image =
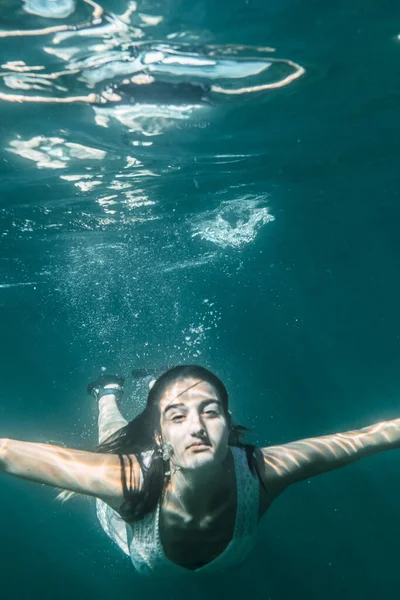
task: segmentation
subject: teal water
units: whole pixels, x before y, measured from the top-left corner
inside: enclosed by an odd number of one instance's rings
[[[0,436],[90,448],[96,443],[95,408],[85,394],[86,385],[102,368],[128,376],[130,369],[196,361],[216,371],[228,385],[234,419],[254,429],[258,444],[274,444],[363,426],[399,415],[400,301],[400,209],[398,203],[400,9],[391,1],[318,2],[235,0],[228,3],[139,1],[137,7],[124,0],[108,0],[97,24],[91,24],[93,7],[83,2],[61,1],[46,14],[46,1],[0,1],[1,112],[0,129],[1,206],[0,271],[2,397]],[[1,565],[0,594],[8,600],[87,598],[204,598],[256,596],[270,600],[360,598],[370,599],[398,593],[399,455],[394,450],[290,488],[263,519],[256,555],[238,571],[203,581],[168,584],[142,580],[97,526],[92,503],[76,500],[60,508],[51,489],[2,476],[0,497]],[[138,75],[133,92],[103,104],[26,102],[32,96],[49,99],[110,93],[110,85]],[[130,417],[143,405],[144,390],[130,382],[122,410]],[[236,90],[280,82],[299,68],[306,71],[285,86],[223,95],[210,86]],[[26,31],[82,24],[80,29],[28,36]]]

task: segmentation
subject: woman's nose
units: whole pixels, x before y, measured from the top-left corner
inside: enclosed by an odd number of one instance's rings
[[[189,422],[190,431],[192,435],[197,435],[201,436],[205,434],[205,428],[200,415],[197,414],[191,415]]]

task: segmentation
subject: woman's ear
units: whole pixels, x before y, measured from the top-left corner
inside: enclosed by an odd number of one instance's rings
[[[155,433],[155,441],[158,446],[161,446],[162,444],[162,439],[160,434],[159,433]]]

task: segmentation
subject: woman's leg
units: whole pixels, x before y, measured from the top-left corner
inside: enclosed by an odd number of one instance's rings
[[[103,443],[108,438],[127,424],[118,407],[116,397],[112,394],[101,397],[98,403],[99,409],[98,423],[99,435],[99,444]],[[99,521],[103,529],[110,538],[122,549],[125,554],[130,555],[127,539],[126,524],[116,512],[112,508],[102,501],[98,499],[96,501],[96,510]]]
[[[98,403],[99,409],[98,424],[99,444],[102,444],[109,437],[125,426],[128,422],[122,415],[118,407],[115,395],[110,394],[102,397]]]

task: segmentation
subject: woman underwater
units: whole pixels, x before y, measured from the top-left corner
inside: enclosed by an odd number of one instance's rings
[[[97,511],[103,528],[131,558],[134,566],[141,573],[171,576],[192,572],[214,572],[233,567],[243,562],[253,547],[258,523],[271,504],[289,485],[352,463],[359,459],[400,446],[400,419],[383,422],[358,430],[302,440],[278,446],[260,448],[240,442],[244,428],[234,425],[228,407],[228,396],[225,386],[213,373],[201,366],[176,366],[159,377],[150,389],[145,410],[128,424],[118,409],[118,401],[123,393],[123,379],[103,376],[89,386],[99,405],[99,446],[94,453],[49,445],[5,439],[0,440],[0,470],[18,477],[98,498]]]

